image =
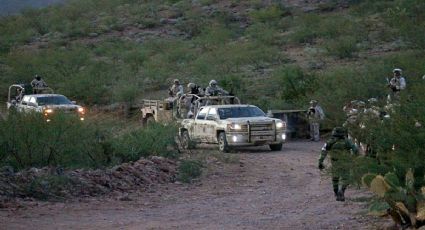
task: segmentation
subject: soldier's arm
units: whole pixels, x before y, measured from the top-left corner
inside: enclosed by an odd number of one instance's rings
[[[319,169],[320,169],[324,168],[323,163],[327,156],[328,152],[327,150],[328,150],[327,144],[325,143],[321,150],[321,152],[319,160]]]

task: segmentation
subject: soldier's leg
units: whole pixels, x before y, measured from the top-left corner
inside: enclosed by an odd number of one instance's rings
[[[335,197],[337,197],[338,192],[339,188],[339,177],[335,176],[332,176],[332,181],[333,189]]]
[[[310,122],[309,126],[310,136],[310,140],[314,140],[314,127],[313,123]]]
[[[319,131],[320,127],[320,124],[318,123],[314,123],[314,141],[319,141],[320,139],[320,129]]]

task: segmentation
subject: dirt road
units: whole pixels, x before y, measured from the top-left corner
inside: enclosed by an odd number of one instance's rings
[[[12,210],[0,210],[0,229],[375,229],[380,220],[364,215],[367,204],[363,202],[370,194],[351,188],[347,192],[348,201],[341,203],[334,200],[329,179],[317,170],[317,156],[322,143],[300,142],[292,142],[285,145],[284,150],[280,152],[271,152],[266,149],[244,150],[240,153],[231,153],[239,160],[232,164],[216,162],[209,167],[200,182],[190,185],[173,184],[169,185],[162,185],[147,192],[135,192],[124,199],[102,198],[66,203],[39,203],[35,206]]]

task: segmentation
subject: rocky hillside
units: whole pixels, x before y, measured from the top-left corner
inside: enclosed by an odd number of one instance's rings
[[[180,78],[184,83],[195,82],[205,87],[211,79],[219,80],[221,85],[241,97],[245,102],[257,104],[265,109],[302,108],[312,98],[319,99],[327,112],[330,124],[340,123],[344,117],[340,109],[348,100],[375,97],[383,98],[387,92],[384,79],[391,76],[393,67],[403,68],[411,83],[417,81],[425,71],[423,66],[424,30],[424,2],[419,0],[370,1],[360,0],[335,1],[329,0],[316,1],[216,0],[189,1],[185,0],[137,1],[131,0],[103,1],[99,5],[97,0],[74,0],[62,7],[51,7],[0,20],[0,75],[4,80],[0,85],[0,90],[4,96],[8,85],[14,82],[29,82],[34,74],[40,74],[58,91],[86,105],[107,105],[113,103],[135,103],[143,97],[163,98],[166,94],[164,90],[171,84],[172,78]]]

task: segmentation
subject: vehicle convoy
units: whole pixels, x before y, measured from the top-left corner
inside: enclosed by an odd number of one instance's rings
[[[286,123],[279,119],[267,117],[265,113],[257,107],[252,105],[211,105],[200,107],[199,111],[195,117],[191,119],[185,119],[181,122],[181,126],[179,132],[182,142],[182,148],[191,148],[193,144],[200,143],[218,144],[220,152],[228,152],[232,147],[269,145],[272,151],[278,151],[282,149],[282,146],[286,139]]]
[[[63,95],[59,94],[55,94],[52,89],[47,87],[41,88],[37,88],[37,91],[42,93],[36,94],[25,94],[25,92],[31,92],[26,85],[18,84],[9,87],[8,99],[7,104],[7,109],[9,110],[13,109],[18,112],[34,112],[43,114],[46,120],[46,121],[50,121],[54,114],[61,112],[67,114],[71,114],[75,115],[82,121],[84,121],[86,112],[83,106],[77,105],[73,102]]]
[[[215,104],[213,105],[234,104],[240,104],[239,98],[232,96],[200,96],[193,94],[184,94],[177,99],[175,106],[166,100],[143,100],[142,108],[140,110],[142,114],[142,124],[145,125],[152,122],[156,122],[166,124],[186,118],[193,117],[193,114],[196,114],[199,108],[204,105]]]

